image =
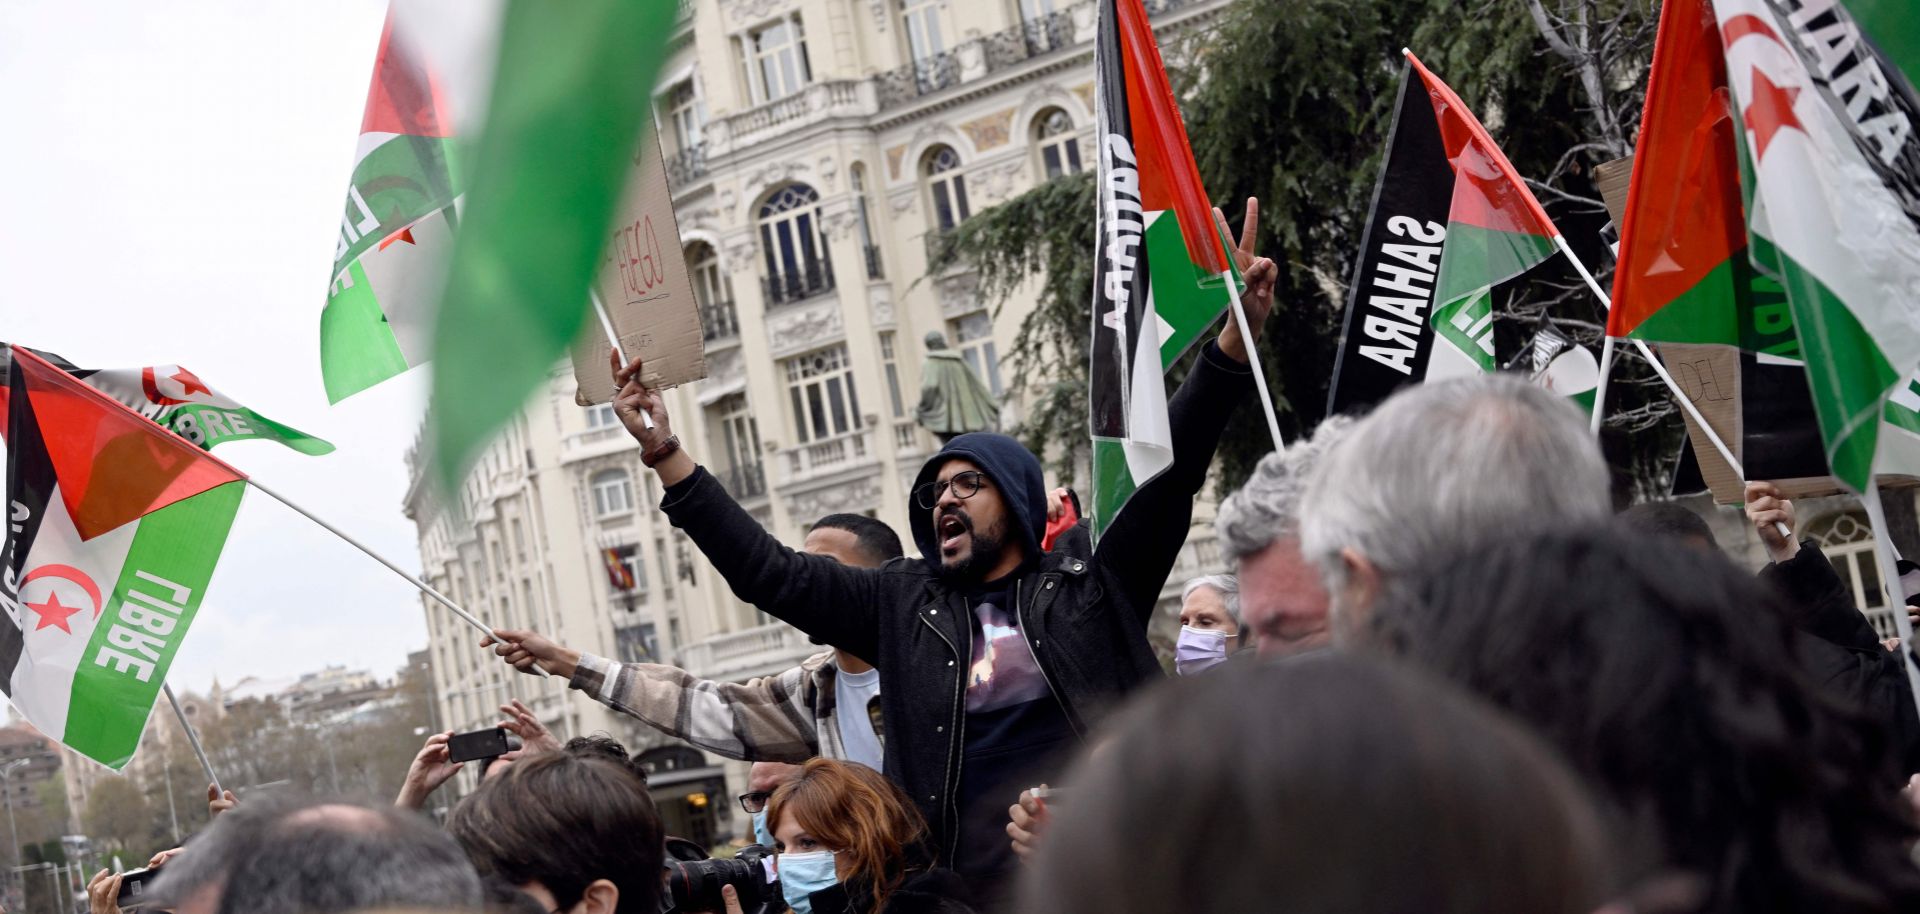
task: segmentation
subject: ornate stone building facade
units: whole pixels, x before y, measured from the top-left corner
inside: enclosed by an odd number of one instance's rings
[[[942,332],[999,396],[1012,380],[1002,360],[1033,301],[1016,297],[996,313],[965,271],[928,276],[926,243],[974,214],[1052,177],[1094,167],[1092,42],[1098,5],[1084,0],[685,0],[656,95],[658,124],[687,263],[701,311],[710,377],[668,394],[676,431],[688,449],[775,535],[796,546],[810,522],[835,511],[876,515],[907,537],[908,486],[935,443],[913,420],[926,333]],[[418,484],[409,499],[428,579],[493,624],[522,623],[554,633],[575,647],[625,659],[658,659],[713,679],[735,680],[780,671],[819,649],[796,631],[738,602],[691,545],[654,510],[659,488],[607,407],[575,407],[571,377],[561,368],[546,396],[535,401],[476,469],[456,506],[442,510]],[[569,733],[605,729],[644,745],[660,741],[553,682],[511,682],[476,652],[467,628],[429,604],[436,695],[445,727],[477,726],[509,688]],[[1232,0],[1147,0],[1161,35],[1199,35]],[[1220,568],[1205,507],[1168,592],[1187,576]],[[1007,402],[1002,427],[1019,422],[1022,404]],[[714,796],[723,821],[735,804]],[[745,766],[730,766],[734,789]]]

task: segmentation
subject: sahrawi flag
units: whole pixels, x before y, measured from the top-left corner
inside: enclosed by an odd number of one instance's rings
[[[8,368],[8,523],[0,591],[0,687],[31,724],[89,758],[118,769],[131,758],[168,669],[197,612],[241,500],[242,474],[27,350],[15,347]]]
[[[1496,370],[1491,288],[1537,266],[1556,252],[1557,229],[1487,131],[1451,88],[1429,71],[1410,51],[1404,55],[1425,83],[1455,180],[1430,319],[1437,335],[1425,374],[1428,380]]]
[[[321,322],[321,366],[327,396],[335,403],[427,360],[439,275],[449,256],[461,188],[445,92],[428,65],[414,18],[390,14],[382,32],[337,243],[331,287]]]
[[[1228,308],[1227,277],[1232,269],[1212,217],[1142,0],[1102,0],[1095,58],[1099,213],[1094,290],[1090,392],[1094,487],[1092,533],[1101,535],[1136,488],[1172,465],[1172,451],[1164,373]]]
[[[1859,492],[1871,485],[1874,471],[1900,471],[1881,452],[1883,417],[1899,427],[1899,407],[1920,363],[1920,155],[1914,140],[1915,95],[1912,77],[1920,52],[1910,16],[1883,3],[1805,3],[1789,15],[1760,0],[1713,0],[1740,132],[1740,148],[1755,188],[1747,215],[1753,262],[1785,286],[1830,467],[1836,478]]]
[[[40,357],[196,445],[206,449],[231,441],[259,439],[275,441],[307,455],[323,455],[334,451],[332,444],[266,417],[211,388],[194,373],[181,365],[160,365],[126,369],[82,369],[51,353],[39,352]],[[11,347],[0,342],[0,416],[5,416],[8,399],[7,379]]]

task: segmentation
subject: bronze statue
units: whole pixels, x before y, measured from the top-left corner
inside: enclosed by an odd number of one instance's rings
[[[931,332],[925,338],[928,354],[922,370],[921,397],[915,410],[916,420],[936,436],[943,444],[958,435],[968,432],[995,429],[1000,408],[988,387],[960,353],[949,348],[942,333]]]

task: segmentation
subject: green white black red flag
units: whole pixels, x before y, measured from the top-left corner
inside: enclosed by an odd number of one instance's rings
[[[1090,392],[1094,476],[1092,518],[1094,536],[1102,534],[1137,487],[1172,466],[1172,451],[1164,373],[1229,307],[1224,275],[1232,266],[1216,229],[1142,0],[1101,0],[1095,55],[1099,216],[1095,265]]]
[[[173,658],[202,600],[241,499],[243,475],[31,352],[15,348],[7,365],[8,523],[0,588],[0,685],[17,709],[41,731],[108,767],[121,768],[131,758]]]

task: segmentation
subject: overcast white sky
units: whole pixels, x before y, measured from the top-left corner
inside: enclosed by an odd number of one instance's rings
[[[225,394],[271,417],[333,442],[339,450],[326,457],[307,457],[266,441],[225,444],[219,455],[413,570],[420,562],[412,528],[399,509],[406,485],[403,455],[418,430],[427,379],[419,370],[329,408],[319,375],[317,329],[385,0],[328,0],[324,2],[0,0],[0,339],[52,350],[87,368],[180,363]],[[216,676],[228,685],[247,675],[285,676],[340,662],[388,676],[427,640],[419,600],[408,584],[321,529],[257,492],[248,493],[202,610],[172,669],[175,687],[203,691]]]

